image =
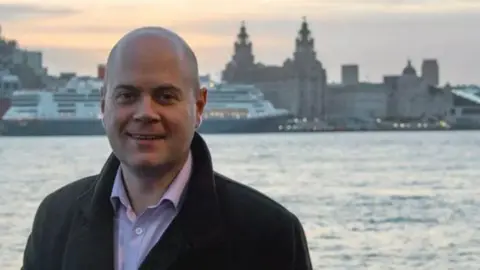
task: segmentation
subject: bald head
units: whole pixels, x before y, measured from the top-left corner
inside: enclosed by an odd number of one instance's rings
[[[190,83],[192,90],[197,91],[200,89],[197,59],[193,51],[186,41],[175,33],[167,29],[160,27],[142,27],[134,30],[128,33],[119,40],[114,46],[109,54],[106,67],[105,82],[108,90],[110,81],[115,75],[117,68],[129,60],[129,58],[135,57],[139,54],[149,54],[154,58],[152,54],[160,52],[164,54],[168,54],[171,58],[176,58],[180,64],[183,75]]]
[[[203,112],[207,102],[207,91],[198,87],[199,83],[197,63],[194,53],[184,40],[169,30],[157,27],[147,27],[134,30],[122,37],[110,52],[107,63],[105,83],[100,104],[104,127],[110,144],[115,155],[125,167],[124,171],[129,172],[124,180],[138,183],[133,185],[145,190],[154,188],[153,181],[161,181],[183,166],[189,155],[191,144],[195,133],[201,122]],[[153,137],[146,140],[141,135],[146,135]]]

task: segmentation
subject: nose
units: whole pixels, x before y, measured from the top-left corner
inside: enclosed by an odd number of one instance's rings
[[[134,120],[136,121],[147,122],[155,122],[160,120],[160,116],[156,113],[155,108],[155,103],[153,99],[148,95],[143,95],[140,100],[137,104],[136,109],[134,116]]]

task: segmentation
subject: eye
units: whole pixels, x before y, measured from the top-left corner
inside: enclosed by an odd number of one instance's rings
[[[116,95],[116,101],[120,103],[128,103],[133,101],[136,97],[136,95],[134,93],[130,92],[122,92]]]
[[[177,95],[173,94],[175,93],[165,92],[161,92],[163,93],[158,93],[155,97],[156,101],[161,104],[171,104],[177,101],[178,99]]]

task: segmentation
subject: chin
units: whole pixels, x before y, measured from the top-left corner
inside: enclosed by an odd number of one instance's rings
[[[138,153],[129,158],[129,162],[131,166],[136,167],[142,167],[146,168],[151,167],[156,167],[164,165],[169,161],[164,157],[159,156],[157,153]]]

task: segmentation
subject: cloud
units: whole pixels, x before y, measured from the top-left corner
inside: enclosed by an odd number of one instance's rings
[[[98,62],[103,62],[109,49],[122,35],[136,27],[148,25],[160,25],[174,30],[186,39],[197,53],[201,67],[205,70],[220,70],[230,58],[241,21],[245,19],[252,42],[256,60],[268,64],[281,64],[286,57],[291,57],[294,49],[295,40],[302,21],[302,15],[306,15],[311,28],[319,58],[328,69],[330,78],[339,78],[341,64],[351,62],[360,64],[362,77],[368,77],[374,80],[380,80],[382,74],[400,72],[404,66],[407,58],[412,58],[417,65],[423,57],[440,58],[442,77],[454,81],[472,81],[478,69],[476,64],[480,59],[477,49],[480,45],[480,36],[475,34],[480,23],[480,9],[458,10],[441,12],[435,11],[410,12],[402,11],[363,12],[324,16],[325,12],[313,9],[305,13],[297,10],[286,15],[280,12],[271,12],[267,4],[262,4],[265,15],[250,13],[198,12],[199,16],[184,16],[184,11],[164,12],[149,7],[112,9],[107,12],[102,9],[87,10],[66,18],[43,18],[33,22],[17,21],[3,25],[8,37],[19,39],[20,45],[32,48],[45,48],[45,60],[52,69],[77,69],[84,72],[92,72]],[[382,0],[384,5],[393,7],[410,4],[413,0],[399,1]],[[346,5],[369,2],[380,4],[380,0],[336,0]],[[453,3],[466,3],[467,0],[438,0],[440,5],[447,6]],[[429,0],[418,0],[424,7],[428,5]],[[243,0],[252,7],[252,0]],[[142,16],[128,16],[128,14],[142,14]],[[209,7],[212,0],[206,0]]]
[[[41,17],[50,16],[64,16],[74,14],[78,12],[77,10],[71,8],[59,7],[41,7],[40,5],[26,4],[4,3],[0,3],[0,18],[4,21],[13,21],[25,19]]]
[[[464,0],[334,0],[235,0],[228,1],[220,0],[205,0],[201,1],[181,0],[170,1],[166,0],[152,2],[146,0],[141,3],[125,2],[120,2],[103,7],[97,10],[98,14],[110,14],[109,17],[117,23],[122,25],[126,23],[139,22],[143,23],[147,22],[152,23],[164,22],[175,23],[182,21],[189,22],[193,20],[239,20],[243,18],[286,19],[297,19],[303,16],[337,20],[352,16],[357,17],[375,16],[379,14],[394,14],[398,15],[448,13],[480,11],[480,2]],[[142,14],[142,16],[131,16],[131,14]],[[130,20],[123,20],[126,16]]]
[[[101,36],[108,35],[117,37],[137,27],[149,25],[160,25],[181,33],[193,33],[197,35],[234,36],[238,30],[240,21],[246,20],[253,35],[262,32],[266,32],[282,35],[286,33],[295,33],[300,25],[302,16],[306,16],[313,25],[349,24],[347,23],[375,24],[379,27],[386,25],[403,23],[407,24],[420,23],[430,23],[431,20],[440,21],[444,18],[460,17],[460,21],[465,21],[465,17],[479,16],[480,12],[480,2],[470,0],[337,0],[333,1],[321,0],[246,0],[242,3],[216,0],[192,1],[176,0],[174,5],[171,1],[163,6],[149,2],[141,5],[124,4],[120,3],[96,6],[90,9],[81,8],[82,12],[78,9],[64,8],[46,8],[32,5],[8,4],[0,4],[0,18],[9,20],[27,17],[44,16],[33,23],[19,22],[4,24],[5,29],[11,29],[14,33],[23,32],[50,34],[85,34]],[[173,9],[172,5],[178,8],[173,12],[161,12]],[[73,16],[59,18],[56,16],[73,14]],[[214,11],[207,9],[211,6],[216,6]],[[143,14],[140,16],[131,16],[131,14]]]
[[[480,24],[480,11],[471,13],[435,14],[413,14],[409,16],[380,14],[369,16],[349,16],[331,20],[319,17],[307,18],[319,49],[328,43],[341,45],[350,43],[353,38],[356,44],[363,44],[367,46],[388,43],[395,41],[399,46],[409,40],[416,40],[427,43],[459,39],[464,40],[476,30],[475,26]],[[110,48],[122,35],[140,25],[120,25],[106,22],[102,24],[73,24],[69,25],[37,24],[24,25],[21,29],[15,30],[17,38],[24,44],[31,45],[100,49]],[[214,17],[209,19],[171,22],[164,24],[156,24],[169,28],[178,33],[191,43],[193,47],[201,48],[212,47],[217,48],[226,46],[230,51],[238,33],[242,17],[230,18]],[[281,46],[291,51],[302,21],[300,16],[295,18],[271,18],[251,17],[246,20],[247,28],[255,49]]]
[[[103,25],[99,24],[89,25],[78,25],[80,24],[72,25],[57,25],[49,24],[43,25],[32,25],[26,29],[30,31],[41,31],[45,33],[54,34],[69,34],[74,33],[79,35],[84,34],[100,35],[107,34],[114,34],[123,33],[132,29],[131,27],[118,25]]]
[[[454,6],[459,7],[480,7],[478,0],[334,0],[336,1],[328,0],[260,0],[259,3],[266,5],[272,5],[288,7],[337,7],[347,9],[352,8],[352,4],[354,8],[362,7],[366,8],[379,7],[399,8],[404,7],[419,7],[417,8],[437,6],[438,7],[450,7]]]

